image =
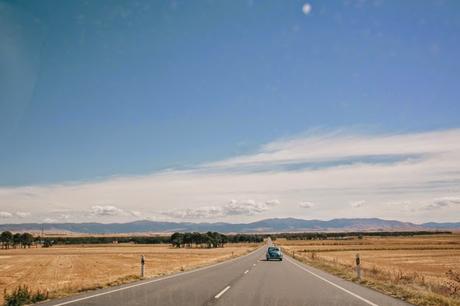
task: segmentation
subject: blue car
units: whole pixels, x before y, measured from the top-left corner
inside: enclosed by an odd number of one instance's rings
[[[271,247],[268,247],[266,255],[266,260],[268,261],[274,259],[282,261],[283,256],[281,250],[277,247],[273,246],[269,246]]]

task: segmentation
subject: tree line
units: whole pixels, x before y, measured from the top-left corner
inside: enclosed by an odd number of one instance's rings
[[[196,232],[176,233],[170,236],[127,236],[123,237],[107,236],[103,236],[99,237],[95,236],[69,237],[35,237],[29,233],[16,233],[14,234],[9,231],[3,231],[0,235],[1,248],[5,249],[21,247],[22,248],[30,247],[34,244],[39,244],[44,247],[50,247],[56,244],[61,245],[86,244],[132,243],[137,244],[171,244],[175,247],[208,247],[206,248],[222,247],[227,243],[252,242],[258,243],[263,241],[264,235],[248,234],[225,235],[217,232],[200,233]]]
[[[96,236],[87,236],[85,237],[53,237],[53,244],[97,244],[120,243],[148,244],[154,244],[169,243],[170,237],[168,236],[128,236],[124,237]]]
[[[209,248],[222,247],[227,243],[250,242],[255,243],[259,243],[269,236],[274,240],[277,238],[285,238],[289,240],[314,240],[337,239],[346,239],[352,237],[356,237],[359,239],[365,236],[411,236],[422,235],[445,234],[451,234],[451,231],[409,231],[387,232],[308,232],[268,234],[238,234],[226,235],[216,232],[209,232],[205,233],[193,232],[175,233],[170,236],[131,236],[121,237],[107,236],[97,237],[93,236],[79,237],[59,237],[47,238],[35,237],[29,233],[16,233],[14,234],[9,231],[5,231],[0,234],[0,244],[2,249],[17,248],[17,247],[26,248],[38,243],[45,247],[50,247],[55,244],[97,244],[120,243],[149,244],[171,244],[175,247],[205,247]]]
[[[170,243],[175,247],[203,247],[212,248],[223,247],[227,243],[250,242],[262,242],[264,238],[260,235],[239,234],[235,235],[226,235],[216,232],[198,233],[200,232],[187,232],[183,233],[175,232],[170,238]]]
[[[35,240],[34,236],[31,234],[26,232],[21,234],[22,233],[16,233],[14,234],[9,231],[5,231],[0,234],[0,239],[1,247],[2,249],[17,248],[18,246],[22,248],[31,247]]]
[[[288,240],[314,240],[337,239],[344,239],[350,237],[356,237],[360,239],[365,236],[380,236],[384,237],[407,236],[427,235],[440,234],[450,234],[453,232],[447,231],[403,231],[387,232],[384,231],[380,232],[310,232],[288,233],[282,233],[271,235],[272,239],[281,238],[285,238]]]

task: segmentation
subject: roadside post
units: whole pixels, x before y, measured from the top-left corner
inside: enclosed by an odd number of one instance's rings
[[[295,251],[293,249],[292,253],[292,257],[295,258]]]
[[[361,278],[360,260],[360,258],[359,253],[357,253],[356,256],[355,260],[356,262],[356,267],[357,279],[360,280]]]
[[[144,278],[144,270],[145,260],[144,255],[141,255],[141,278]]]

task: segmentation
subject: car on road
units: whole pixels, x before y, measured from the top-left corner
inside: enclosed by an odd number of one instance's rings
[[[268,247],[266,255],[266,260],[268,261],[274,259],[276,259],[282,261],[283,255],[281,251],[278,247],[274,246],[269,246],[271,247]]]

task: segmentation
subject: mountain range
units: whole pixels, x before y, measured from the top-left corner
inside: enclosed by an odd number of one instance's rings
[[[325,221],[321,220],[307,220],[292,218],[272,218],[249,223],[226,223],[222,222],[212,223],[170,222],[166,222],[142,220],[126,223],[49,223],[45,224],[37,223],[9,224],[0,224],[0,231],[10,230],[15,232],[26,231],[40,231],[43,229],[47,232],[67,232],[91,234],[148,233],[169,233],[178,231],[183,232],[190,232],[195,231],[199,232],[214,231],[225,233],[262,233],[285,232],[314,232],[369,231],[406,231],[429,230],[460,230],[460,222],[442,223],[429,222],[429,223],[418,224],[393,220],[387,220],[376,218],[350,218],[334,219]]]

